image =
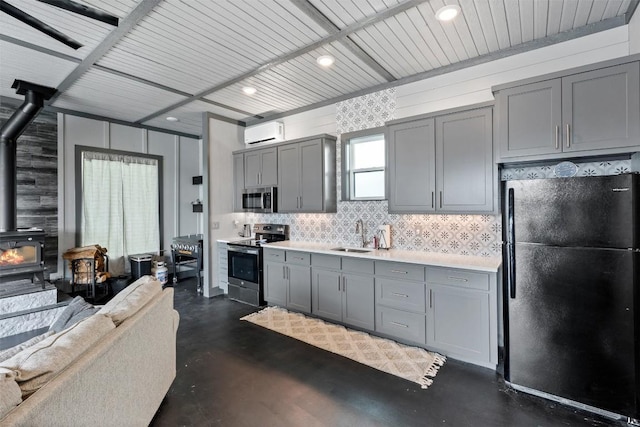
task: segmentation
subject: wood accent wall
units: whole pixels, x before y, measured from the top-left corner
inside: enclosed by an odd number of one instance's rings
[[[45,255],[45,265],[49,274],[57,271],[58,259],[58,223],[57,132],[57,115],[53,113],[42,111],[17,140],[17,227],[22,228],[35,227],[42,228],[46,232]],[[0,107],[0,127],[4,124],[21,103],[13,105],[4,102]]]

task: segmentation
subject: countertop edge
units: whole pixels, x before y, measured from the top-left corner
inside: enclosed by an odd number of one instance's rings
[[[282,242],[266,243],[261,246],[265,248],[284,250],[289,250],[338,256],[368,259],[374,260],[417,264],[436,267],[455,268],[492,273],[496,273],[500,271],[502,261],[500,257],[483,257],[467,255],[450,254],[434,252],[423,252],[393,249],[387,250],[372,250],[366,253],[343,252],[331,250],[331,247],[342,247],[338,244],[333,245],[318,243],[286,241]]]

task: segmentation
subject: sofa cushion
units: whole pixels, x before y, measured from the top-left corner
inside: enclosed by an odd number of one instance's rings
[[[32,346],[50,336],[54,334],[54,332],[50,330],[44,333],[33,337],[28,340],[21,343],[15,346],[8,348],[4,350],[0,351],[0,362],[1,362],[10,358],[27,348]]]
[[[10,411],[22,402],[21,392],[20,388],[15,380],[15,375],[13,371],[2,368],[0,368],[0,420]]]
[[[23,398],[33,393],[56,375],[85,351],[91,347],[116,326],[107,316],[97,314],[83,320],[60,332],[49,337],[17,354],[11,358],[0,363],[0,368],[5,368],[14,372],[15,378],[21,388]]]
[[[140,278],[120,292],[100,309],[96,314],[103,314],[109,316],[116,325],[116,326],[134,314],[142,307],[148,303],[154,296],[162,292],[162,286],[160,282],[152,276],[147,275]]]
[[[76,296],[59,315],[50,327],[50,330],[56,333],[61,331],[67,328],[81,320],[97,312],[100,308],[95,307],[91,304],[87,302],[80,296]]]

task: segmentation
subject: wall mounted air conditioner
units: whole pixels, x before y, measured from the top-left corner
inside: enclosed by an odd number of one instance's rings
[[[261,124],[245,128],[245,144],[250,145],[283,141],[284,139],[284,126],[283,122],[269,122],[267,123]]]

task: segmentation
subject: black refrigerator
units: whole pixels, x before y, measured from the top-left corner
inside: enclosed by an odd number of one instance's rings
[[[640,230],[638,196],[640,182],[637,173],[614,176],[585,177],[505,181],[503,189],[504,209],[503,213],[505,292],[505,380],[515,388],[552,398],[570,399],[570,404],[599,412],[603,411],[639,419],[640,365],[639,353],[640,343],[638,305],[639,298]]]

